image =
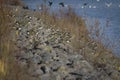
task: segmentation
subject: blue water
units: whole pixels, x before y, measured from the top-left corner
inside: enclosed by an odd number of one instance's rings
[[[101,39],[102,43],[112,50],[115,55],[120,56],[120,0],[50,0],[49,1],[53,1],[53,4],[50,9],[52,10],[50,11],[58,11],[61,6],[57,4],[59,4],[59,2],[64,2],[65,6],[63,9],[65,9],[68,5],[72,6],[74,10],[75,10],[78,15],[82,16],[85,20],[88,28],[91,28],[89,27],[94,26],[95,20],[99,20],[99,24],[101,31],[102,34],[103,32],[105,37],[106,36],[108,38]],[[43,0],[23,0],[29,7],[30,9],[34,9],[38,10],[38,6],[43,3]],[[104,37],[98,37],[97,39],[96,37],[96,40],[102,38]],[[46,5],[48,5],[48,1],[48,0],[47,0]],[[84,6],[84,4],[85,3],[88,5]]]

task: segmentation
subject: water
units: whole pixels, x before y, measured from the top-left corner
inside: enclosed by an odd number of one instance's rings
[[[99,25],[101,29],[102,33],[104,33],[107,38],[108,39],[102,39],[103,44],[107,45],[108,48],[112,49],[113,53],[118,56],[120,56],[120,28],[120,0],[50,0],[53,1],[53,5],[51,7],[51,11],[55,11],[60,10],[58,9],[62,6],[58,5],[60,1],[61,2],[64,2],[66,8],[69,5],[71,5],[78,15],[82,16],[85,20],[86,18],[86,23],[88,28],[93,25],[96,19],[99,20],[100,25]],[[43,0],[23,0],[29,7],[31,9],[37,9],[38,6],[43,3]],[[84,6],[85,2],[88,5]],[[46,4],[48,5],[48,1]],[[102,31],[104,28],[104,32]],[[112,43],[112,47],[111,45]],[[113,46],[114,44],[114,48]]]

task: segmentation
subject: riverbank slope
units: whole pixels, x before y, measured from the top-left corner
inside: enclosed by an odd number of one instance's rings
[[[54,15],[51,16],[51,15],[45,11],[46,12],[41,12],[33,11],[26,9],[21,8],[23,7],[17,6],[11,6],[11,9],[12,15],[6,15],[12,18],[12,20],[11,25],[12,23],[11,39],[15,44],[17,51],[14,51],[14,57],[17,64],[15,63],[12,69],[6,79],[13,80],[40,80],[38,79],[45,80],[119,80],[120,76],[120,65],[119,58],[114,57],[111,52],[111,51],[107,50],[103,45],[90,39],[87,32],[85,28],[84,22],[81,17],[76,16],[73,12],[69,10],[69,16],[61,15],[64,16],[61,20]],[[22,68],[17,67],[15,66],[19,66]],[[11,63],[10,60],[9,63]],[[11,64],[10,67],[12,66]]]

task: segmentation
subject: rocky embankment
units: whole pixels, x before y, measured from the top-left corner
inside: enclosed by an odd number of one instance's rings
[[[81,54],[80,52],[76,52],[69,43],[71,39],[71,34],[67,32],[62,31],[58,29],[55,29],[43,23],[42,19],[41,19],[34,16],[33,12],[31,12],[28,10],[21,10],[23,9],[18,10],[17,8],[13,11],[18,11],[18,12],[15,16],[14,14],[15,21],[15,25],[14,29],[16,34],[17,46],[19,48],[19,52],[16,56],[16,58],[18,62],[21,66],[26,67],[27,74],[31,77],[34,77],[38,79],[39,80],[113,80],[102,70],[96,70],[94,66],[89,63]]]

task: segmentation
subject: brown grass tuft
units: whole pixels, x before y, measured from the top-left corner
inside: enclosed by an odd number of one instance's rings
[[[15,60],[14,55],[16,54],[13,54],[15,50],[15,46],[12,44],[15,44],[11,41],[12,35],[11,37],[12,26],[15,26],[13,25],[12,24],[12,18],[8,15],[12,15],[11,9],[8,5],[8,1],[9,2],[11,3],[11,0],[0,0],[0,80],[27,80],[25,79],[29,80],[31,79],[29,79],[23,75],[24,71]],[[13,5],[17,5],[22,4],[18,2],[21,0],[12,0],[12,4],[13,3],[15,4]]]

